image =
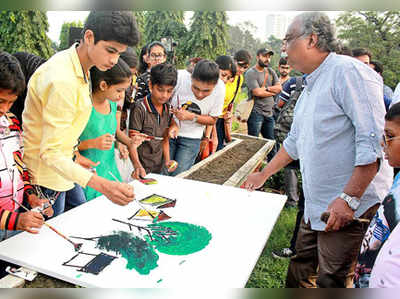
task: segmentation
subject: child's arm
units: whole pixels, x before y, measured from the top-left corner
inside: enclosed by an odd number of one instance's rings
[[[94,148],[101,150],[110,150],[114,141],[114,136],[108,133],[93,139],[90,139],[82,141],[81,142],[77,148],[81,151],[89,149]]]
[[[179,164],[175,161],[174,160],[170,160],[169,141],[168,127],[165,131],[163,141],[162,140],[163,153],[165,164],[166,167],[168,172],[172,172],[175,171],[178,165]]]
[[[40,231],[37,230],[40,229],[44,222],[43,216],[40,213],[31,211],[22,213],[11,212],[0,207],[0,230],[21,230],[36,234]]]

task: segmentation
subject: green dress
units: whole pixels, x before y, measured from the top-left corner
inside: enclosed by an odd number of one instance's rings
[[[108,133],[115,136],[117,125],[116,113],[117,109],[117,103],[109,101],[111,110],[110,114],[103,114],[96,111],[94,107],[93,108],[88,122],[83,132],[80,137],[80,141],[96,138],[105,134]],[[96,174],[109,180],[115,181],[115,178],[108,172],[110,172],[121,181],[121,177],[116,164],[114,150],[114,142],[112,146],[109,150],[103,150],[91,148],[80,152],[83,156],[95,162],[101,162],[96,168]],[[84,190],[86,197],[87,202],[103,194],[88,186]]]

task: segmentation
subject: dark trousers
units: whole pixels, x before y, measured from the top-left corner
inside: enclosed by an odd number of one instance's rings
[[[225,120],[222,118],[218,118],[216,122],[216,129],[218,141],[218,143],[216,151],[218,151],[224,148],[225,136]]]
[[[248,131],[248,135],[258,137],[261,132],[262,137],[271,140],[275,140],[274,133],[274,129],[275,121],[273,116],[267,117],[262,114],[257,112],[253,109],[247,121]],[[272,159],[276,152],[275,153],[275,146],[267,156],[268,162]]]
[[[302,190],[300,190],[299,198],[298,203],[298,210],[296,218],[295,229],[294,229],[292,237],[290,241],[290,247],[289,247],[294,253],[295,251],[295,247],[298,234],[300,227],[301,222],[304,214],[304,203],[305,199],[304,198],[304,194]]]
[[[292,257],[289,266],[286,281],[286,287],[291,288],[306,287],[304,288],[316,287],[337,288],[352,287],[353,283],[354,270],[362,241],[369,224],[354,222],[338,231],[325,233],[327,232],[311,230],[311,223],[305,223],[303,216],[300,226],[296,243],[296,255]],[[372,219],[380,205],[376,204],[364,213],[360,218]]]

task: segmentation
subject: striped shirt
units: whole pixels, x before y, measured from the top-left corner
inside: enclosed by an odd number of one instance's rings
[[[26,168],[22,160],[23,148],[22,138],[20,124],[17,118],[12,113],[8,113],[0,118],[0,197],[0,230],[16,230],[19,215],[16,211],[19,206],[11,199],[14,198],[20,203],[22,203],[24,193],[29,189],[33,190],[33,188],[30,184],[30,179]]]

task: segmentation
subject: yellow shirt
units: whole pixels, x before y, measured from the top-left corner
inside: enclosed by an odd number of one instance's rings
[[[235,78],[233,82],[228,81],[225,85],[225,96],[224,101],[223,112],[220,118],[224,117],[223,116],[227,111],[227,109],[235,94],[236,89],[239,76],[235,76]],[[241,75],[240,78],[240,85],[237,94],[239,94],[241,90],[241,87],[243,83],[244,79],[243,75]]]
[[[32,178],[32,183],[57,191],[66,191],[74,187],[73,182],[85,187],[93,174],[88,170],[73,162],[73,150],[89,119],[92,108],[89,83],[84,75],[76,50],[76,44],[69,49],[57,53],[42,65],[38,69],[32,76],[29,82],[25,106],[22,116],[23,120],[24,152],[24,161]]]

